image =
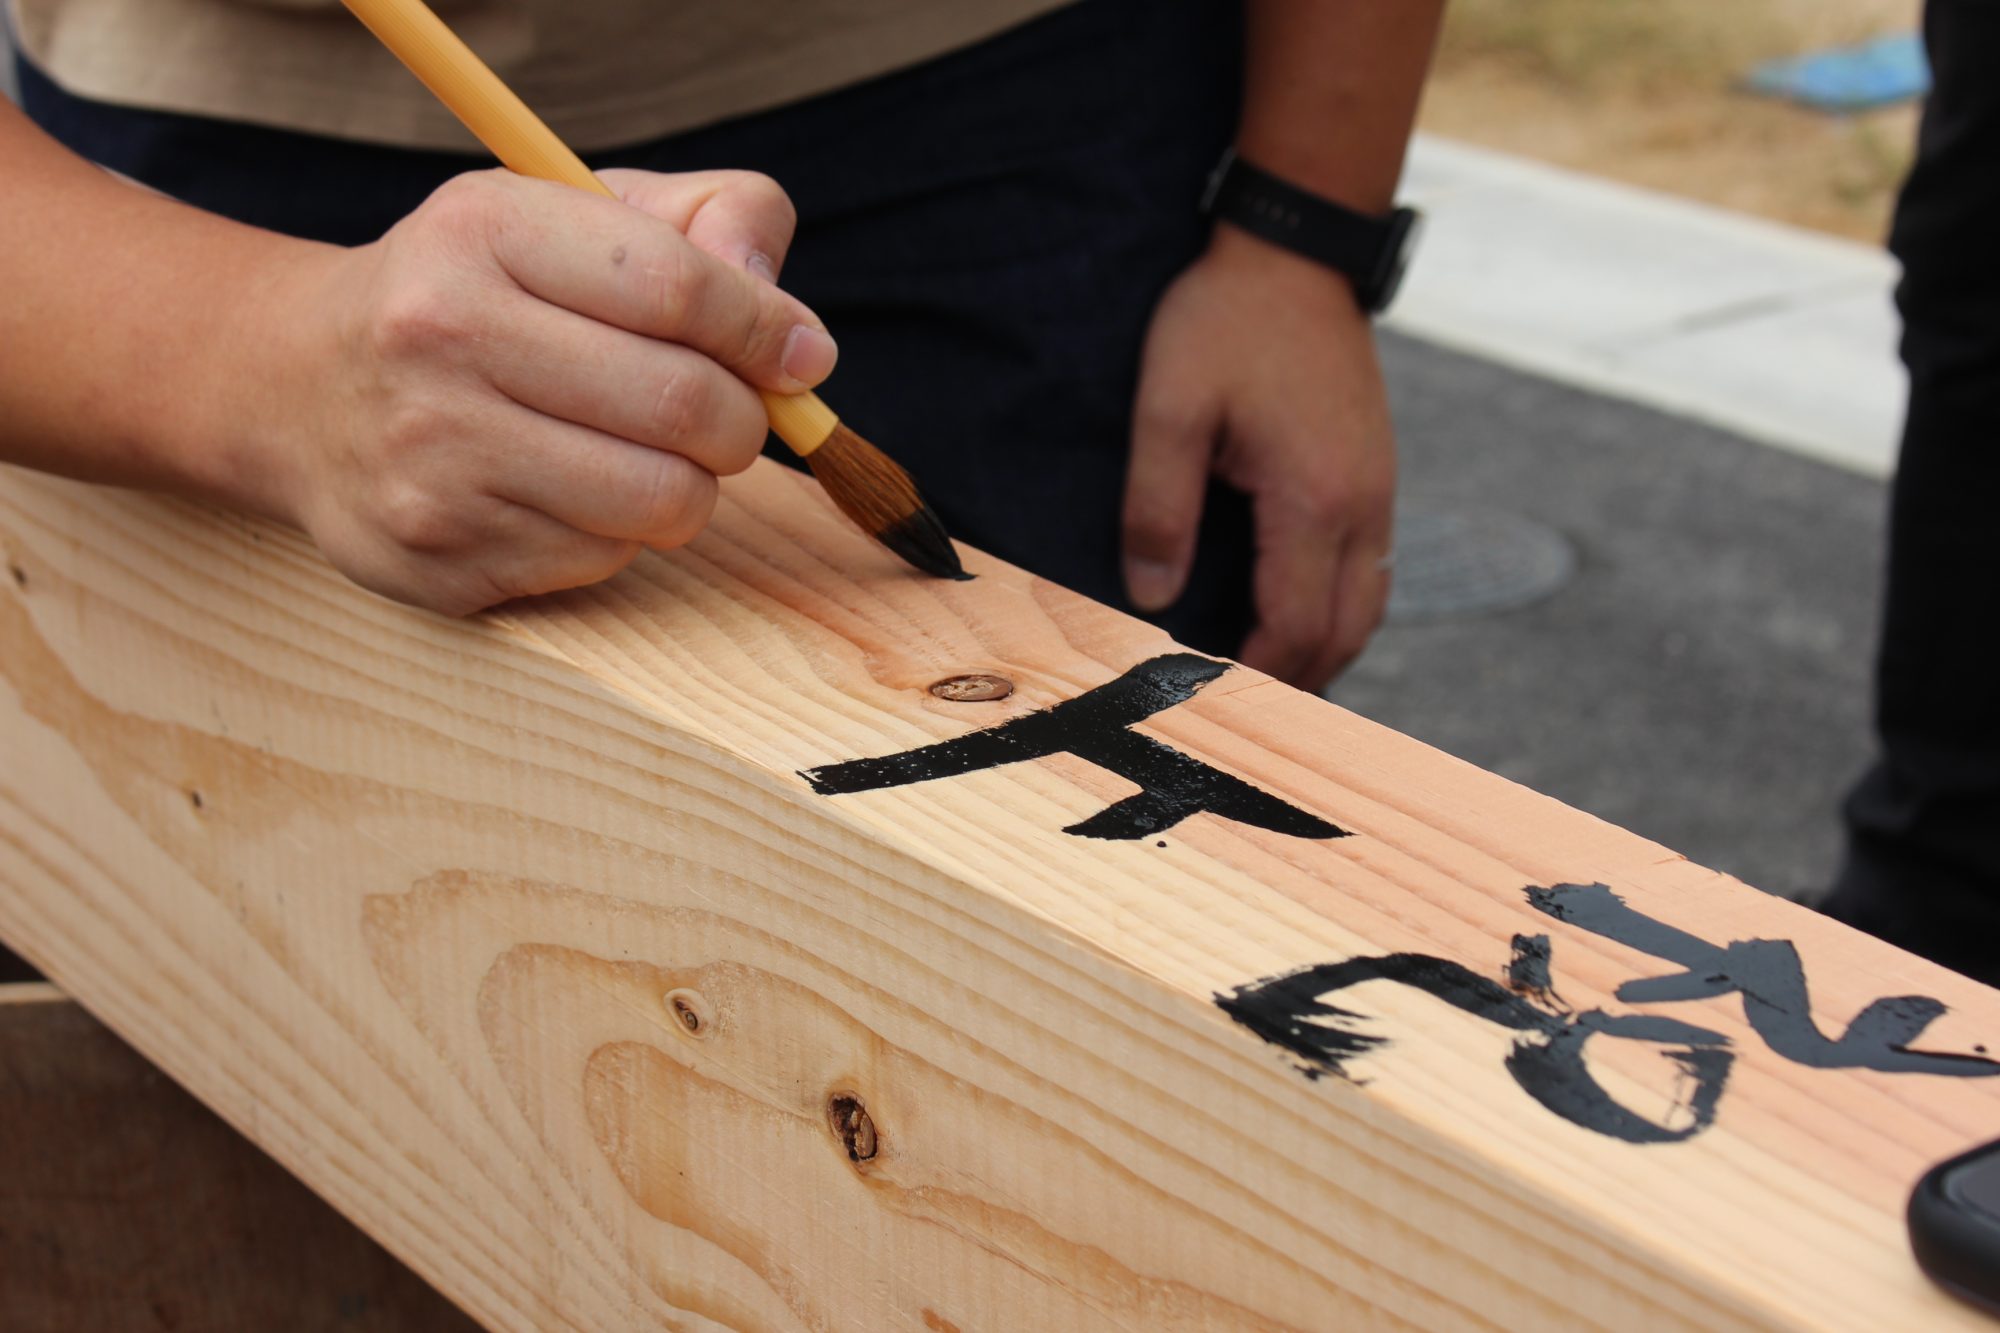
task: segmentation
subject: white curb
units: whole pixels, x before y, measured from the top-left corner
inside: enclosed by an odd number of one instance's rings
[[[1897,265],[1877,248],[1438,138],[1418,135],[1405,176],[1404,196],[1427,212],[1427,224],[1407,285],[1384,323],[1400,333],[1702,421],[1857,472],[1885,476],[1893,467],[1906,385],[1895,351],[1898,323],[1890,301]]]

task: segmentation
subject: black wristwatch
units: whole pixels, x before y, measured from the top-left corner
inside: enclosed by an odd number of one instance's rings
[[[1408,266],[1422,218],[1416,210],[1402,206],[1381,217],[1360,213],[1304,190],[1241,159],[1231,147],[1214,168],[1200,206],[1205,215],[1226,221],[1267,241],[1324,264],[1348,277],[1364,310],[1374,314],[1386,308],[1398,290]]]

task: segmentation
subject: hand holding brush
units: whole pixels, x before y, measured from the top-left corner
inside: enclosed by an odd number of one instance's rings
[[[616,194],[581,162],[420,0],[345,0],[348,6],[502,162],[519,174],[572,186],[616,200]],[[842,425],[829,407],[812,393],[759,389],[772,430],[807,463],[835,503],[867,532],[919,570],[941,577],[966,578],[953,545],[933,511],[924,503],[907,474],[875,447]],[[628,253],[614,245],[604,250],[609,264]]]

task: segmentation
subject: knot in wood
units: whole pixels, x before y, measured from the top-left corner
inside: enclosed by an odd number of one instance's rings
[[[860,1163],[870,1160],[876,1155],[878,1148],[877,1132],[871,1117],[860,1099],[852,1094],[838,1093],[829,1098],[828,1113],[830,1126],[852,1162]]]
[[[1014,690],[1013,682],[1002,676],[981,673],[955,676],[938,681],[929,687],[930,693],[939,698],[955,702],[974,702],[997,701],[1007,698]]]
[[[691,1036],[705,1037],[710,1029],[712,1021],[707,1001],[699,992],[684,988],[676,988],[666,993],[664,1000],[669,1010],[682,1030]]]

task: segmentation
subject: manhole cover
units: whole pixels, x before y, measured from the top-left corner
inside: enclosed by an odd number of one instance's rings
[[[1524,607],[1548,596],[1568,582],[1576,567],[1575,551],[1564,535],[1546,525],[1510,513],[1405,506],[1397,511],[1393,578],[1386,618],[1392,623],[1460,618]]]

